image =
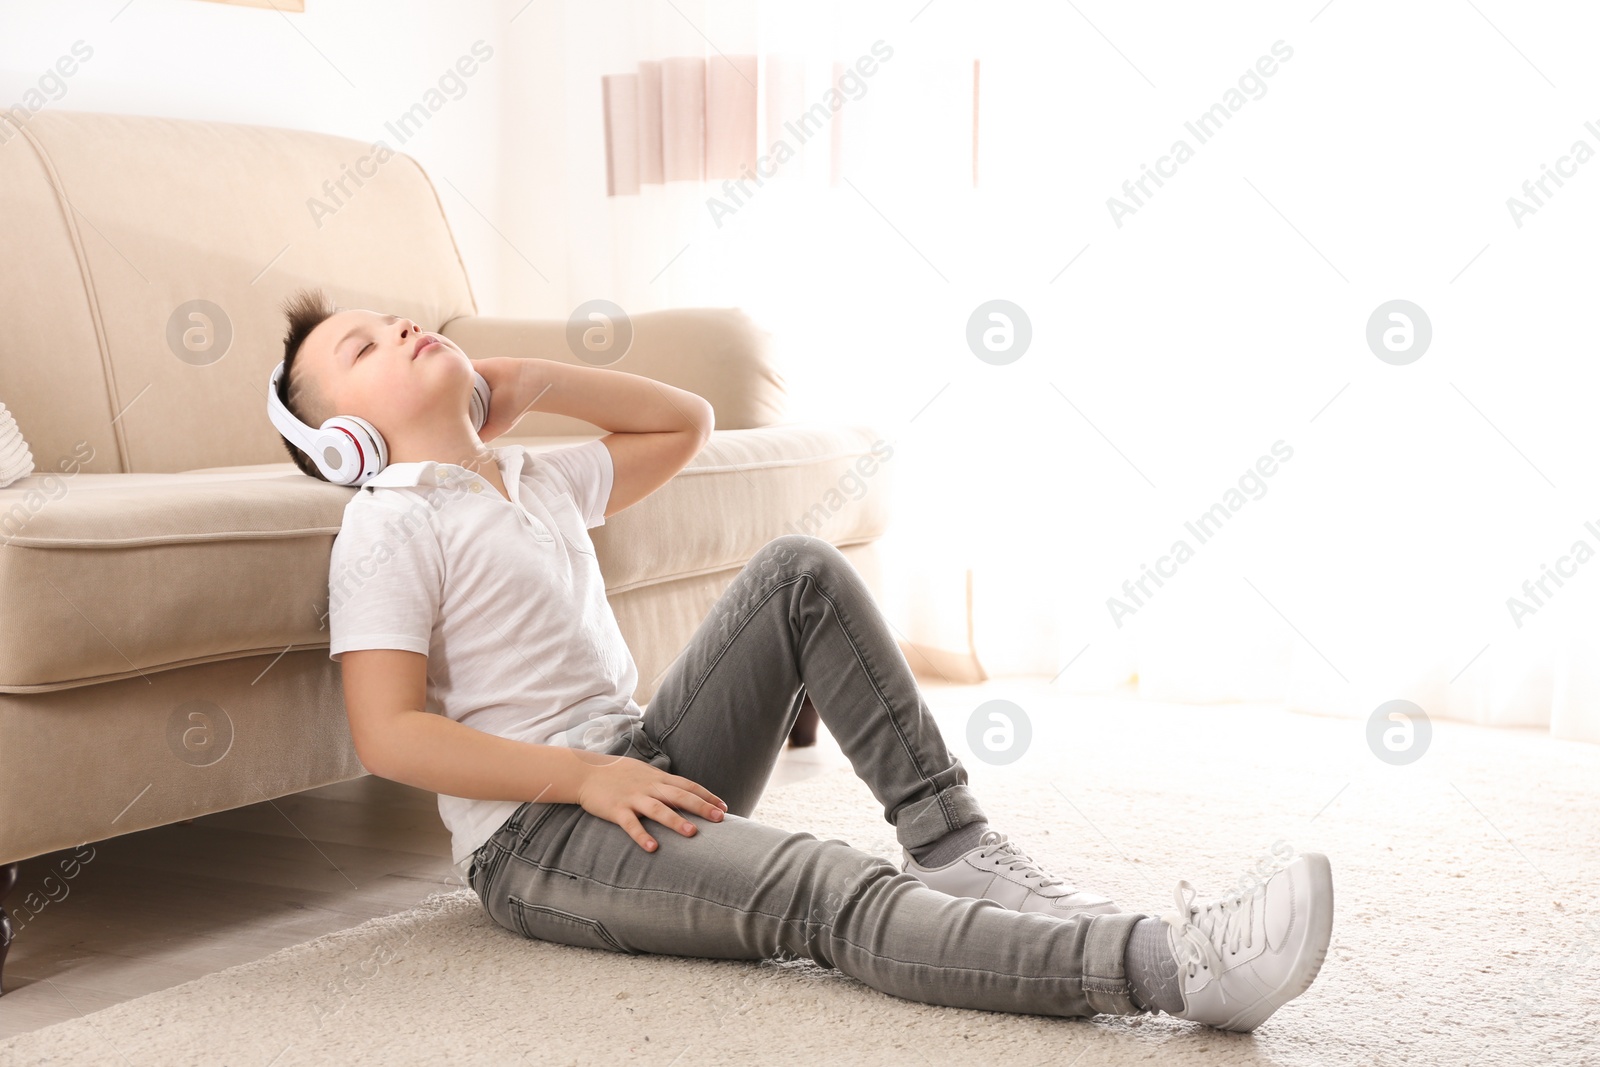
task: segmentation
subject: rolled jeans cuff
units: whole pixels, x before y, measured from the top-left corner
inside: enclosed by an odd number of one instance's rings
[[[1142,1014],[1144,1010],[1134,1003],[1125,969],[1126,948],[1134,925],[1148,916],[1142,913],[1125,912],[1090,916],[1084,944],[1082,963],[1082,987],[1085,998],[1096,1013],[1124,1015]]]
[[[899,843],[909,851],[934,842],[946,834],[974,822],[987,819],[972,791],[965,784],[957,784],[943,790],[934,796],[905,805],[895,813],[896,836]]]

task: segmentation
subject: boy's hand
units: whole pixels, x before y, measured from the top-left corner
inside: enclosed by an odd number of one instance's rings
[[[658,845],[643,828],[639,816],[645,816],[686,836],[693,836],[697,829],[674,811],[674,807],[693,812],[713,821],[720,821],[727,806],[721,799],[691,780],[662,770],[649,763],[630,757],[623,757],[591,769],[579,791],[578,802],[589,813],[616,823],[647,851],[654,851]]]

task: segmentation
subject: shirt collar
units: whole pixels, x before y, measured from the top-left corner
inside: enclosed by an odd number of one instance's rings
[[[479,477],[476,473],[456,464],[442,463],[432,460],[422,460],[389,464],[363,484],[362,488],[375,487],[417,487],[463,489],[465,485]],[[504,478],[509,481],[520,475],[521,455],[514,449],[506,447],[488,449],[495,457]]]

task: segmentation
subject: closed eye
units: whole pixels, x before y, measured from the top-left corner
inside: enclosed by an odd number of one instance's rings
[[[365,352],[369,348],[373,346],[374,342],[370,342],[358,351],[355,358],[359,359]]]

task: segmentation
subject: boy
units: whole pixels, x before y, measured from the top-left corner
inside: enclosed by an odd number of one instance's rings
[[[330,658],[340,663],[352,741],[370,772],[436,792],[458,864],[494,922],[525,937],[617,951],[723,958],[807,957],[885,992],[926,1003],[1066,1017],[1162,1011],[1222,1028],[1248,1031],[1311,984],[1331,934],[1332,882],[1325,856],[1303,854],[1256,890],[1199,906],[1187,881],[1178,883],[1174,915],[1127,912],[1050,874],[986,820],[862,579],[833,545],[812,536],[782,535],[761,548],[726,589],[643,711],[633,699],[637,669],[618,631],[587,531],[666,484],[710,439],[715,413],[702,397],[634,374],[536,359],[471,360],[456,346],[405,317],[332,307],[319,291],[290,299],[280,400],[311,428],[335,414],[367,420],[384,438],[389,462],[349,499],[330,562]],[[807,692],[905,848],[901,867],[848,845],[748,820]],[[540,454],[484,445],[535,407],[610,429],[600,439]],[[475,368],[492,387],[487,419],[476,432],[468,410]],[[299,468],[320,478],[315,462],[284,439]]]

